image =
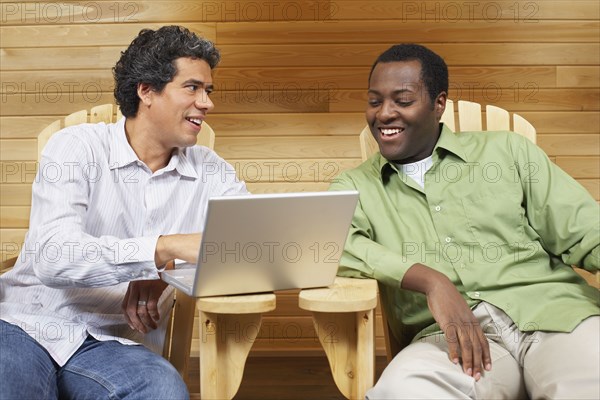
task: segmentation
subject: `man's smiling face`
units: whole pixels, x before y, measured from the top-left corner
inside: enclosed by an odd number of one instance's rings
[[[368,107],[366,113],[366,118],[372,134],[377,142],[381,153],[387,160],[405,164],[422,160],[431,154],[440,134],[439,121],[445,109],[446,93],[440,93],[432,104],[427,88],[421,79],[421,63],[417,60],[410,61],[381,62],[376,65],[373,71],[369,82],[368,99]]]

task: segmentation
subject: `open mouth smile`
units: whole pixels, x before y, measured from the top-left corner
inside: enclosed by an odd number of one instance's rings
[[[198,127],[200,127],[203,121],[199,118],[188,117],[184,118],[191,123]]]
[[[378,129],[380,133],[380,137],[385,140],[390,139],[392,139],[398,136],[403,132],[404,132],[404,128],[399,128],[395,127],[393,128],[378,128]]]

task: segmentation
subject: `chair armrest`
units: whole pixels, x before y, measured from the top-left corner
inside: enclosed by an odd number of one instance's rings
[[[324,288],[306,289],[301,291],[299,295],[299,304],[300,308],[310,311],[317,312],[354,312],[374,309],[377,304],[378,288],[376,279],[362,279],[337,277],[331,286]]]
[[[305,289],[299,293],[299,307],[306,310],[312,311],[313,322],[317,336],[327,356],[335,383],[342,394],[349,399],[364,399],[367,390],[373,386],[375,370],[374,366],[375,356],[374,310],[377,304],[378,292],[378,286],[376,281],[372,279],[361,279],[337,277],[332,285],[326,288]]]
[[[3,261],[0,261],[0,274],[6,272],[12,268],[16,262],[17,261],[17,257],[15,256]]]

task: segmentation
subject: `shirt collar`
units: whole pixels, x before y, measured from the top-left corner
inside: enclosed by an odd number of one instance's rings
[[[198,178],[197,172],[187,156],[187,148],[177,148],[173,153],[170,160],[168,165],[164,169],[165,172],[175,169],[180,175],[188,177],[194,179]]]
[[[122,118],[113,125],[113,134],[110,142],[109,167],[111,170],[124,167],[132,163],[140,161],[127,139],[125,131],[125,124],[126,118]],[[197,172],[187,156],[187,152],[185,148],[176,148],[172,155],[167,166],[156,172],[164,173],[170,171],[175,170],[181,175],[194,179],[198,178]]]
[[[130,164],[139,160],[129,143],[126,137],[125,130],[125,123],[126,117],[122,118],[113,125],[112,133],[112,137],[109,143],[110,148],[109,157],[109,168],[112,170],[122,168]]]
[[[441,123],[441,133],[432,153],[439,153],[442,149],[457,156],[462,160],[466,162],[468,161],[465,151],[456,134],[449,128],[445,124]],[[378,169],[382,175],[386,170],[390,168],[396,171],[398,169],[378,152]]]

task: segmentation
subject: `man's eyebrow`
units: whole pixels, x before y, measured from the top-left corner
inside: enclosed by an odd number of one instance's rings
[[[405,93],[405,92],[414,93],[415,91],[409,89],[411,88],[406,88],[399,89],[392,92],[393,95]],[[379,94],[380,94],[380,92],[376,90],[372,89],[368,89],[368,93]]]
[[[195,79],[189,79],[184,82],[183,81],[183,85],[187,85],[192,84],[199,86],[206,87],[211,87],[214,85],[211,83],[206,83],[202,81]]]

